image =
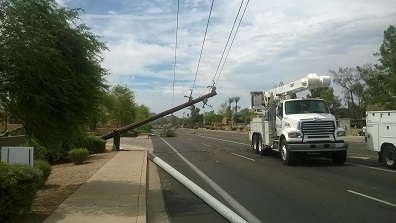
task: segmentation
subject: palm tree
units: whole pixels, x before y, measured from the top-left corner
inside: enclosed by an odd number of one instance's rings
[[[227,119],[232,120],[232,112],[231,105],[234,101],[234,97],[229,97],[228,100],[228,104],[227,115]]]
[[[235,124],[236,122],[236,116],[238,112],[238,103],[240,99],[241,101],[241,97],[237,96],[235,98],[234,96],[235,107],[234,122]]]
[[[234,102],[235,98],[233,97],[229,97],[228,100],[229,105],[229,109],[231,109],[231,104]]]

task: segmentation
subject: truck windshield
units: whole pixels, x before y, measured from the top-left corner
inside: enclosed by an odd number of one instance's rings
[[[329,113],[328,107],[327,106],[325,102],[321,100],[294,100],[292,101],[286,101],[285,104],[285,113],[286,115],[291,114],[295,114],[314,113]]]

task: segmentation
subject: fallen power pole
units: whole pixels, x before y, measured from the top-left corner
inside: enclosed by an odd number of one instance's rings
[[[214,88],[213,88],[211,92],[205,95],[199,97],[195,99],[189,101],[176,107],[167,110],[144,120],[127,125],[108,133],[101,136],[101,138],[106,140],[112,138],[114,138],[114,144],[113,146],[115,150],[119,150],[120,140],[120,134],[124,133],[141,126],[150,122],[158,119],[170,114],[197,103],[203,101],[208,98],[215,96],[217,94]]]

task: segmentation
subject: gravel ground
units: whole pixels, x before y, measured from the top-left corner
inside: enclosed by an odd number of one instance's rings
[[[81,165],[75,165],[71,163],[65,164],[61,164],[52,166],[52,171],[45,185],[38,192],[33,205],[32,210],[25,218],[24,222],[29,223],[41,223],[50,215],[54,212],[56,208],[95,173],[118,153],[116,152],[112,152],[108,147],[106,153],[96,154],[90,156],[88,160]]]

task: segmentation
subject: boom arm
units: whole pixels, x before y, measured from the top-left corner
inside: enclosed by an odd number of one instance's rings
[[[328,76],[319,76],[313,73],[307,74],[307,76],[297,80],[290,83],[284,84],[280,86],[264,92],[251,92],[251,107],[257,109],[263,108],[264,102],[268,106],[270,100],[276,97],[280,99],[284,99],[292,97],[296,93],[311,89],[322,87],[329,87],[331,83],[331,78]]]

